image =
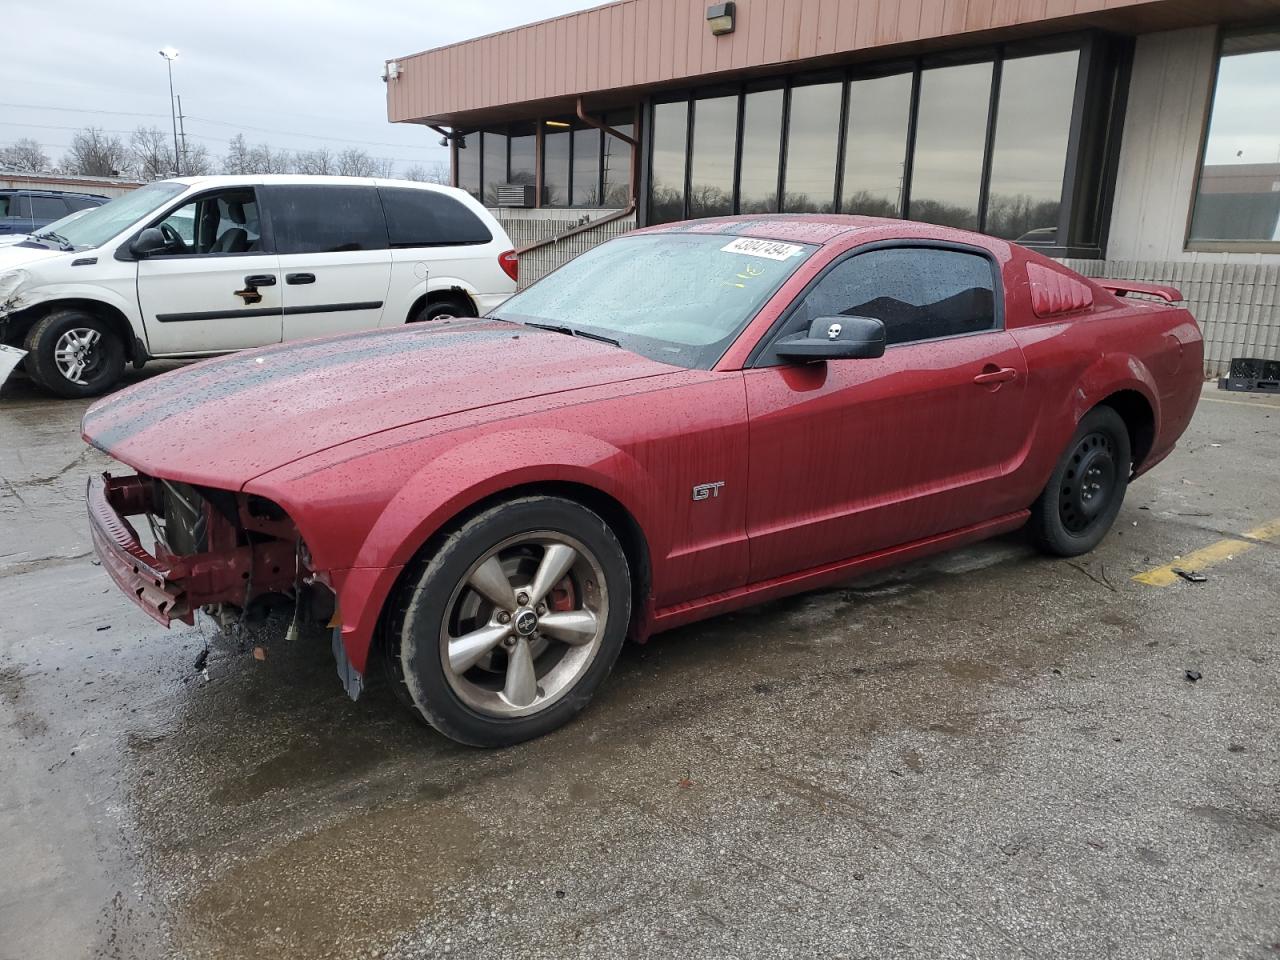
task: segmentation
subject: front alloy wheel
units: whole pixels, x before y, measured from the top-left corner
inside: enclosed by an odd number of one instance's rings
[[[430,724],[453,739],[479,746],[501,746],[535,737],[558,727],[584,707],[615,661],[629,622],[631,586],[627,559],[616,536],[598,515],[574,501],[538,496],[512,500],[479,513],[439,541],[408,576],[387,634],[388,665],[403,700]]]

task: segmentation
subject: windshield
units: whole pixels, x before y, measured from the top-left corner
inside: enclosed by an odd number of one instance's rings
[[[53,232],[77,249],[97,247],[118,235],[187,189],[187,185],[173,182],[158,182],[149,184],[97,207],[91,207],[33,232],[34,237]]]
[[[621,237],[591,249],[504,303],[495,314],[502,319],[528,324],[541,324],[616,340],[624,348],[659,361],[685,367],[710,369],[773,293],[815,251],[813,246],[714,234],[664,233]]]

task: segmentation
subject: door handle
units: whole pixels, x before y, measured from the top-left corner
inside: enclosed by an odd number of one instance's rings
[[[1017,369],[1005,367],[997,367],[991,363],[983,367],[983,372],[973,378],[974,383],[980,385],[989,385],[998,384],[1014,380],[1017,376]]]
[[[290,273],[286,275],[286,283],[292,285],[298,285],[314,283],[316,279],[314,273],[302,272],[300,273]]]
[[[244,278],[244,282],[247,288],[255,288],[265,286],[272,286],[276,284],[277,280],[276,275],[267,275],[249,275]]]

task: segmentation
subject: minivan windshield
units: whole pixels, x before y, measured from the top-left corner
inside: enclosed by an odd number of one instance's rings
[[[491,317],[614,342],[619,346],[658,361],[689,368],[710,369],[756,313],[814,251],[814,246],[719,234],[668,232],[621,237],[591,249],[504,303]]]
[[[172,182],[155,182],[139,188],[99,206],[80,211],[32,233],[32,239],[59,246],[66,244],[76,249],[84,249],[97,247],[123,232],[186,190],[188,185]]]

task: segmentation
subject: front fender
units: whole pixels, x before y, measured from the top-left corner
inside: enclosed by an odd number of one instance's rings
[[[249,491],[272,497],[291,514],[321,568],[327,569],[339,601],[344,646],[354,668],[363,674],[381,614],[403,570],[431,538],[464,510],[503,491],[534,484],[573,483],[589,487],[613,498],[629,511],[644,531],[662,530],[652,519],[655,481],[629,453],[595,437],[555,428],[529,427],[436,438],[441,447],[403,479],[389,498],[369,513],[335,506],[335,512],[317,510],[302,488],[276,487],[267,476],[246,486]],[[309,491],[333,494],[362,476],[391,473],[386,457],[397,455],[394,447],[334,466],[330,477],[312,474],[304,484]],[[666,552],[668,543],[649,543],[651,553]],[[356,545],[350,535],[358,527],[368,531]]]
[[[557,482],[578,483],[598,490],[618,500],[645,529],[652,529],[645,506],[655,501],[653,480],[632,456],[605,441],[566,430],[547,428],[521,428],[480,435],[450,448],[414,474],[392,498],[373,525],[355,560],[358,566],[406,565],[424,543],[451,519],[470,506],[502,491],[531,484]]]
[[[55,305],[61,301],[91,301],[111,307],[123,315],[131,327],[133,336],[146,342],[136,299],[127,297],[109,286],[86,283],[49,283],[31,287],[21,287],[11,295],[0,315],[7,318],[44,306]]]

